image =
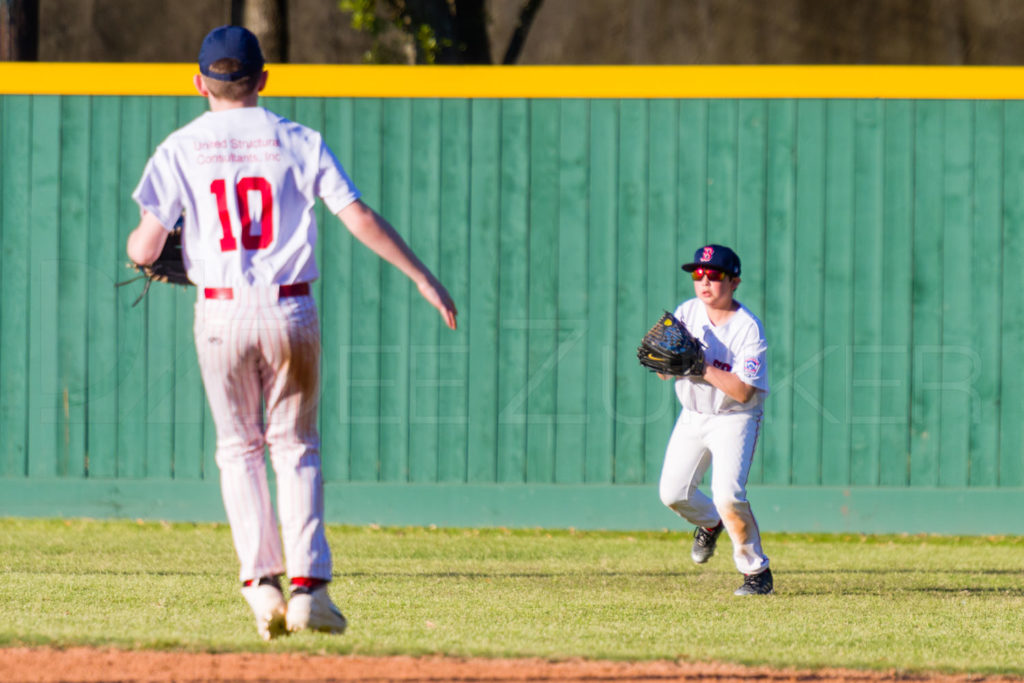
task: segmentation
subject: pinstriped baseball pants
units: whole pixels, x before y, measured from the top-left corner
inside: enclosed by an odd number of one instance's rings
[[[763,554],[759,529],[746,496],[746,485],[758,437],[761,419],[761,414],[741,413],[717,415],[707,415],[683,409],[675,425],[667,447],[659,485],[659,494],[663,503],[692,524],[712,528],[722,521],[733,545],[733,559],[738,570],[746,575],[758,573],[769,567],[769,559]],[[697,489],[710,465],[711,469],[711,498]]]
[[[235,288],[233,300],[204,299],[202,287],[195,308],[194,333],[200,370],[217,432],[216,460],[220,473],[222,495],[240,565],[241,581],[277,574],[330,579],[332,570],[331,554],[324,533],[324,504],[317,416],[320,388],[320,335],[316,304],[311,296],[279,298],[277,287]],[[272,505],[264,453],[267,446],[276,479],[277,517]]]

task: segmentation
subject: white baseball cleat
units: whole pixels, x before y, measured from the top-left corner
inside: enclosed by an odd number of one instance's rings
[[[288,602],[286,623],[289,631],[294,632],[306,629],[328,633],[343,634],[347,626],[347,620],[331,600],[327,593],[326,584],[313,590],[293,587],[291,596]]]
[[[268,582],[242,587],[241,592],[253,611],[256,621],[258,633],[262,639],[268,641],[281,635],[286,635],[286,615],[287,609],[280,587]]]

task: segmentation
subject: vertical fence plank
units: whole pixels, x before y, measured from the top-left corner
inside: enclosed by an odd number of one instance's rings
[[[703,100],[686,100],[679,103],[678,135],[679,139],[679,206],[680,220],[677,259],[680,264],[691,261],[696,249],[708,242],[708,218],[709,192],[708,161],[710,104]],[[688,275],[679,270],[677,276],[679,285],[678,290],[683,298],[691,296],[692,286]]]
[[[527,293],[529,285],[529,172],[530,121],[528,101],[516,99],[505,101],[502,108],[502,145],[499,307],[501,340],[498,352],[499,378],[498,479],[501,483],[519,483],[526,481],[526,406],[528,387],[528,322]]]
[[[850,411],[850,473],[851,483],[863,485],[877,485],[879,481],[879,425],[880,385],[883,365],[878,343],[886,338],[884,312],[886,303],[882,288],[883,228],[883,175],[884,105],[877,101],[858,101],[855,106],[854,173],[855,195],[853,226],[854,253],[853,266],[853,285],[856,295],[853,300],[850,390],[851,394]]]
[[[441,137],[441,236],[438,268],[439,276],[456,300],[469,300],[469,233],[470,151],[469,138],[470,110],[468,102],[463,100],[446,100],[442,102]],[[445,328],[439,343],[439,389],[438,412],[442,421],[438,437],[438,481],[465,482],[467,469],[467,422],[470,382],[468,374],[468,352],[465,333],[453,333]]]
[[[552,100],[539,100],[531,103],[530,144],[530,202],[528,323],[528,368],[526,477],[528,482],[549,483],[554,480],[555,412],[556,391],[558,260],[558,191],[560,102]]]
[[[311,293],[316,303],[321,327],[321,366],[320,407],[317,426],[320,437],[320,449],[321,467],[327,477],[325,464],[328,459],[337,460],[339,453],[333,449],[325,450],[324,429],[329,413],[324,407],[326,393],[324,383],[327,375],[326,367],[329,362],[333,363],[335,346],[329,347],[324,344],[323,333],[323,315],[326,289],[326,300],[333,306],[337,299],[334,288],[324,284],[328,281],[324,276],[326,267],[324,256],[324,237],[327,232],[337,232],[340,226],[337,218],[328,212],[322,201],[317,201],[314,208],[314,216],[317,227],[314,255],[320,276],[311,288]],[[326,144],[331,145],[327,140],[327,122],[325,100],[321,98],[309,98],[296,99],[294,111],[295,121],[321,133]]]
[[[414,301],[410,308],[411,329],[417,331],[410,340],[412,383],[410,417],[410,480],[416,482],[436,482],[438,473],[438,435],[441,428],[439,414],[439,343],[441,328],[437,313],[422,302]],[[413,209],[409,217],[410,245],[425,264],[440,277],[440,237],[442,226],[440,216],[441,188],[440,176],[441,162],[441,103],[436,100],[415,100],[413,104],[412,156],[410,201]]]
[[[153,286],[137,309],[144,307],[146,319],[146,446],[144,470],[148,478],[171,478],[175,470],[174,456],[177,450],[174,440],[176,365],[176,319],[177,299],[185,294],[180,288],[167,286]],[[149,156],[176,126],[177,118],[174,99],[160,102],[150,110],[149,138],[146,152]]]
[[[92,269],[90,273],[86,341],[89,376],[87,409],[89,423],[87,444],[88,472],[90,477],[105,478],[118,476],[117,453],[119,362],[119,320],[120,300],[127,298],[131,301],[138,295],[129,287],[115,289],[115,283],[126,278],[124,243],[120,241],[121,231],[119,219],[122,194],[131,193],[135,186],[123,187],[121,183],[119,146],[122,111],[119,98],[93,97],[91,101],[89,220],[87,254]]]
[[[1024,412],[1024,388],[1017,379],[1024,376],[1024,356],[1019,350],[1024,347],[1024,299],[1017,294],[1024,290],[1024,102],[1005,102],[1004,122],[1006,133],[1003,149],[1005,161],[1005,173],[1003,179],[1004,204],[1002,226],[1003,263],[1002,276],[1001,370],[1004,381],[1001,386],[1000,447],[998,482],[1000,486],[1024,486],[1024,421],[1020,420]]]
[[[616,421],[615,372],[615,293],[617,289],[617,249],[616,232],[618,168],[617,130],[619,105],[617,101],[592,101],[590,108],[588,187],[588,255],[586,315],[589,341],[586,353],[587,375],[587,414],[585,478],[588,483],[612,483],[613,476]]]
[[[0,96],[0,269],[3,265],[4,243],[4,234],[12,229],[4,224],[4,204],[6,197],[2,190],[8,163],[3,154],[6,148],[6,129],[4,125],[6,103],[10,98]],[[8,475],[9,464],[8,459],[9,455],[3,447],[7,440],[6,435],[10,427],[7,421],[6,409],[8,402],[2,384],[0,384],[0,476]],[[3,285],[3,279],[0,275],[0,329],[4,328]],[[0,373],[4,368],[4,359],[5,351],[2,345],[3,338],[0,334]]]
[[[793,311],[793,354],[791,367],[770,377],[773,393],[785,387],[791,387],[793,400],[792,417],[792,483],[796,485],[819,485],[822,479],[822,450],[824,336],[820,322],[824,308],[824,283],[826,204],[826,153],[827,147],[826,102],[816,100],[798,102],[797,108],[795,237],[797,250],[794,260],[794,294],[798,302]],[[774,402],[768,404],[768,411],[773,410]],[[776,370],[775,364],[770,364],[770,370]],[[770,349],[774,342],[769,335]],[[766,420],[775,418],[770,413]]]
[[[825,485],[841,485],[850,483],[850,361],[852,338],[853,275],[854,153],[854,102],[830,101],[827,105],[826,205],[823,318],[830,322],[825,326],[823,366],[825,380],[822,394],[823,424],[822,480]]]
[[[382,317],[381,350],[381,398],[380,403],[381,437],[381,481],[402,482],[409,480],[409,421],[410,397],[408,352],[410,347],[410,305],[420,305],[420,301],[412,302],[408,278],[399,270],[387,264],[382,271],[381,295]],[[394,99],[383,102],[383,159],[381,213],[402,236],[407,236],[410,214],[409,196],[411,173],[411,101],[407,99]]]
[[[1002,318],[1001,303],[1006,294],[1000,281],[998,291],[991,296],[973,297],[968,308],[968,328],[979,332],[969,340],[979,360],[971,385],[976,395],[972,397],[968,471],[968,483],[973,486],[994,486],[998,483],[1000,390],[1004,378],[1000,368],[1000,334]],[[979,102],[974,104],[972,201],[973,209],[970,214],[970,241],[973,246],[974,276],[993,283],[1003,268],[1001,231],[1002,223],[1000,212],[1003,199],[1003,169],[1002,146],[1005,135],[1003,124],[1004,103],[1000,102]]]
[[[938,368],[941,372],[939,403],[938,483],[943,486],[963,486],[967,484],[970,431],[976,415],[978,397],[974,383],[982,363],[973,342],[964,338],[963,331],[971,328],[971,307],[978,296],[974,287],[963,287],[963,277],[972,282],[976,281],[975,246],[971,238],[971,190],[973,183],[971,168],[973,157],[973,108],[969,102],[960,101],[945,103],[945,118],[942,199],[943,216],[942,251],[942,301],[941,346]]]
[[[321,283],[320,313],[322,350],[321,389],[321,447],[323,472],[326,481],[343,482],[350,478],[352,452],[350,438],[350,385],[351,374],[352,278],[351,265],[355,240],[340,221],[332,216],[327,216],[319,231]],[[351,99],[338,99],[325,102],[323,135],[325,142],[351,177],[353,173],[354,141],[354,107]],[[353,178],[356,188],[360,187],[358,180]]]
[[[737,160],[737,235],[733,245],[744,266],[742,274],[743,285],[736,295],[749,309],[762,319],[767,309],[766,290],[768,251],[773,245],[777,249],[786,247],[772,243],[777,238],[769,228],[769,223],[774,213],[765,209],[771,175],[766,164],[789,165],[784,172],[792,177],[794,160],[785,158],[796,150],[788,150],[778,158],[769,156],[768,146],[782,145],[777,151],[782,151],[792,145],[796,128],[793,113],[786,110],[795,108],[795,103],[786,103],[779,107],[763,100],[743,100],[738,103]]]
[[[0,97],[0,269],[4,264],[3,254],[5,254],[4,235],[13,231],[13,226],[6,225],[4,219],[4,205],[7,198],[2,190],[8,166],[8,161],[4,156],[4,151],[8,149],[6,145],[7,137],[7,129],[4,125],[8,97]],[[0,384],[0,476],[6,476],[13,473],[17,468],[10,465],[9,458],[16,454],[8,453],[6,449],[8,431],[11,427],[7,420],[7,408],[9,404],[3,384]],[[0,331],[5,327],[3,299],[3,278],[0,274]],[[5,349],[2,345],[3,337],[0,333],[0,373],[5,369],[4,361]],[[24,474],[22,469],[18,474]]]
[[[216,477],[216,471],[207,468],[204,441],[204,421],[209,410],[196,356],[193,329],[195,292],[191,291],[175,296],[173,353],[174,357],[174,383],[172,389],[173,412],[174,416],[173,433],[174,453],[173,462],[175,479],[196,480]],[[213,426],[211,421],[207,426],[212,432]]]
[[[708,242],[727,245],[736,244],[737,172],[738,102],[729,100],[713,100],[709,105],[707,137],[707,166],[706,170],[707,198],[707,218]]]
[[[910,101],[892,101],[885,104],[884,181],[884,209],[883,222],[884,246],[881,257],[882,275],[878,285],[885,294],[884,304],[892,313],[882,321],[886,333],[877,342],[882,365],[881,394],[879,402],[879,484],[886,486],[905,486],[909,480],[910,454],[910,403],[912,356],[912,275],[913,271],[914,171],[913,147],[914,133],[914,107]]]
[[[351,434],[351,477],[353,481],[378,481],[380,477],[380,432],[382,427],[380,419],[381,313],[381,258],[362,245],[356,245],[352,253],[351,270],[352,276],[350,293],[353,319],[349,343],[350,357],[349,415]],[[376,98],[356,101],[354,119],[353,179],[369,205],[379,208],[382,195],[382,102]]]
[[[941,196],[936,194],[936,189],[944,187],[943,175],[944,123],[945,108],[942,102],[920,102],[916,108],[915,135],[915,209],[913,277],[913,368],[911,467],[911,485],[937,485],[939,480],[940,394],[936,391],[937,377],[941,377],[942,255],[943,218]]]
[[[146,375],[147,345],[145,306],[141,305],[132,307],[133,298],[122,293],[118,298],[118,461],[118,476],[125,478],[142,478],[146,477],[147,417],[148,401]],[[120,204],[117,225],[117,239],[122,262],[127,258],[123,254],[128,235],[138,224],[138,208],[130,196],[150,155],[150,98],[126,97],[121,100],[121,178]]]
[[[174,442],[175,446],[174,477],[191,480],[204,479],[217,481],[219,477],[215,460],[215,429],[199,371],[194,339],[194,323],[195,293],[190,291],[186,295],[176,297],[176,331],[175,336],[176,380],[174,389],[175,415]],[[181,127],[208,110],[208,102],[202,97],[178,98],[177,117],[177,127]]]
[[[29,338],[30,236],[30,169],[32,129],[32,98],[28,96],[9,96],[4,99],[3,117],[0,121],[0,153],[4,164],[3,184],[0,188],[0,216],[3,228],[0,258],[0,374],[0,473],[6,476],[26,476],[29,470],[28,426],[29,417],[28,402],[29,383],[28,364],[28,347],[34,341]]]
[[[87,418],[86,407],[87,355],[82,333],[87,327],[89,264],[84,246],[87,240],[89,191],[90,101],[88,97],[63,97],[61,103],[61,181],[58,251],[58,346],[59,350],[57,392],[60,403],[57,424],[58,452],[58,473],[62,476],[83,477],[85,472]]]
[[[589,123],[587,102],[580,100],[561,101],[559,116],[559,173],[556,226],[558,238],[556,275],[557,281],[557,325],[554,354],[556,394],[554,404],[555,443],[553,449],[554,467],[553,480],[558,483],[581,483],[584,479],[587,444],[586,424],[587,370],[585,361],[589,326],[586,317],[588,294],[586,287],[588,270],[587,193],[587,178]]]
[[[786,124],[778,125],[777,116],[769,103],[763,100],[743,100],[738,103],[737,122],[737,167],[736,238],[732,246],[740,257],[742,266],[742,284],[735,297],[764,322],[772,310],[767,301],[769,271],[780,264],[771,264],[768,254],[791,248],[789,241],[769,228],[776,216],[765,207],[769,197],[767,187],[773,180],[767,165],[781,172],[783,185],[792,182],[792,160],[784,157],[792,151],[781,154],[772,153],[769,149],[781,141],[780,152],[792,143],[784,140],[793,133],[785,130]],[[775,469],[774,463],[787,462],[782,466],[788,469],[791,448],[779,446],[779,427],[787,424],[785,412],[776,419],[775,414],[778,394],[769,398],[758,451],[754,456],[748,479],[749,483],[764,482],[764,468]],[[792,347],[778,345],[782,341],[775,337],[780,331],[774,321],[768,335],[769,353]],[[781,311],[787,307],[784,301],[772,301],[772,306],[781,305]],[[784,436],[782,440],[787,442],[790,437]],[[781,460],[778,454],[786,454]]]
[[[470,177],[469,290],[464,301],[456,301],[460,315],[460,337],[468,343],[469,382],[467,478],[468,482],[495,482],[497,477],[497,443],[498,385],[499,371],[495,364],[494,352],[500,345],[498,296],[500,272],[500,180],[502,153],[500,136],[501,124],[501,104],[499,100],[484,99],[471,102],[471,160]]]
[[[641,483],[645,475],[645,457],[644,428],[646,412],[642,382],[648,378],[638,371],[634,351],[638,339],[651,325],[643,309],[647,285],[647,254],[646,233],[648,170],[646,138],[649,133],[649,104],[645,101],[621,101],[618,139],[620,175],[618,185],[618,251],[616,312],[617,339],[615,356],[616,402],[615,483]]]
[[[57,390],[58,328],[57,291],[58,275],[57,270],[60,194],[60,96],[37,96],[33,98],[30,152],[29,221],[29,249],[30,267],[28,285],[29,321],[28,368],[28,420],[29,476],[55,476],[58,471],[58,437],[55,429],[61,409],[61,400]]]
[[[758,261],[762,263],[764,309],[751,311],[763,321],[772,366],[787,376],[793,367],[793,320],[795,304],[795,276],[804,259],[795,259],[796,209],[796,107],[794,102],[770,102],[767,106],[767,147],[761,172],[765,177],[754,186],[761,187],[766,194],[764,205],[764,257],[758,260],[756,251],[748,255],[737,297],[749,306],[745,293],[748,287],[756,290]],[[783,383],[773,388],[767,403],[761,453],[756,456],[755,463],[760,463],[761,483],[786,484],[792,480],[793,452],[791,425],[793,417],[793,389],[791,384]],[[741,204],[755,201],[753,197],[747,198],[741,188]]]
[[[197,292],[189,289],[174,296],[174,336],[173,345],[174,361],[173,408],[174,478],[187,480],[216,479],[217,475],[214,459],[213,426],[198,366],[194,338],[194,310]],[[207,102],[201,97],[176,98],[174,127],[178,129],[207,110]]]
[[[678,252],[677,241],[680,237],[677,209],[678,167],[678,103],[670,101],[651,101],[649,108],[647,216],[647,271],[649,275],[643,309],[644,321],[648,328],[665,310],[673,311],[678,302],[676,273],[681,264],[675,257]],[[666,444],[679,409],[672,381],[663,381],[636,363],[635,374],[641,378],[644,391],[644,481],[655,482],[659,479]],[[645,329],[637,331],[635,345]],[[628,355],[628,349],[623,349],[624,355]]]

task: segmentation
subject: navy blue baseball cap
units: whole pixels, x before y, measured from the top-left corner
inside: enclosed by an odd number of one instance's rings
[[[264,66],[264,59],[258,40],[254,34],[241,26],[225,25],[212,30],[205,38],[201,46],[198,59],[200,72],[206,77],[222,81],[234,81],[247,76],[261,73]],[[211,73],[210,66],[217,61],[225,58],[238,60],[242,66],[233,73]]]
[[[741,264],[738,255],[731,249],[722,245],[710,244],[697,249],[692,263],[683,264],[681,269],[687,272],[692,272],[698,268],[706,267],[722,271],[731,277],[739,276],[741,271]]]

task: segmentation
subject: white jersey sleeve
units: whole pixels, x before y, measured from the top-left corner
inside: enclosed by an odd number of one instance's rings
[[[704,344],[706,364],[735,374],[744,382],[758,389],[748,403],[740,403],[704,380],[697,378],[681,378],[675,382],[676,395],[684,408],[707,414],[761,412],[765,395],[769,392],[766,357],[767,345],[762,324],[758,318],[744,306],[738,303],[739,309],[722,325],[716,326],[709,320],[704,304],[698,299],[689,299],[678,306],[674,315],[685,324],[688,330]]]
[[[173,168],[173,162],[166,147],[159,147],[148,161],[139,185],[133,194],[133,198],[140,204],[140,208],[154,215],[164,228],[170,231],[183,211],[181,200],[184,193],[178,183],[178,179],[174,174],[165,172],[164,169]]]
[[[308,282],[318,277],[314,251],[318,233],[314,207],[319,196],[334,214],[361,196],[319,133],[256,106],[216,112],[207,112],[170,135],[158,148],[146,166],[133,197],[143,211],[148,211],[169,229],[184,212],[183,244],[184,262],[190,279],[201,287],[265,286]]]

